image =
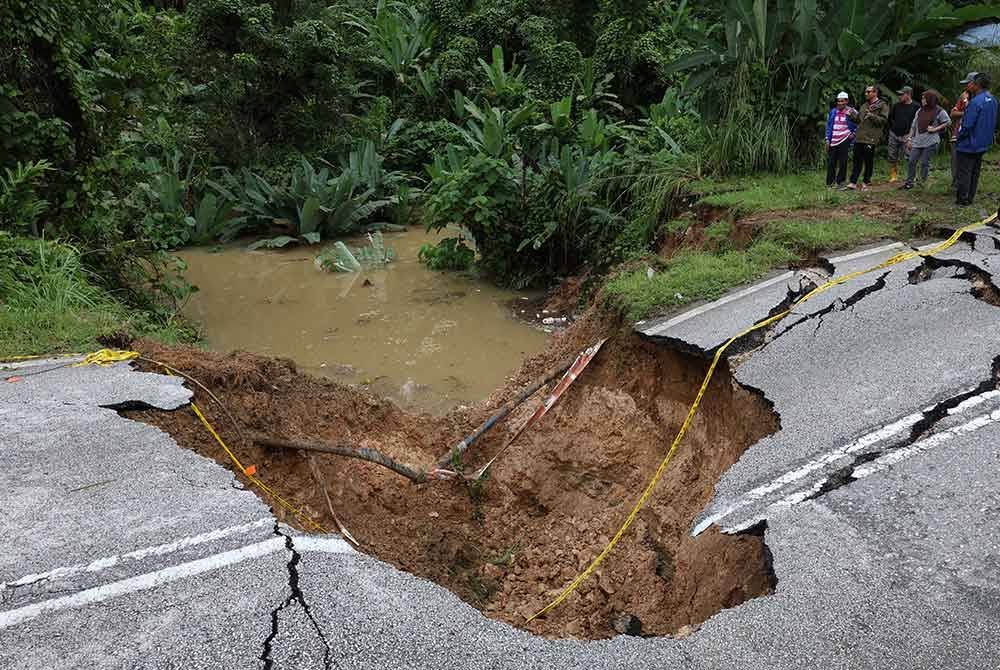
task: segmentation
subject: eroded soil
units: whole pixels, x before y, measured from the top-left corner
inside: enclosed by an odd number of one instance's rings
[[[255,436],[334,442],[345,440],[378,449],[399,460],[427,468],[499,406],[547,368],[607,335],[610,341],[557,405],[497,462],[487,483],[474,489],[459,480],[415,485],[386,469],[357,460],[319,454],[320,469],[338,514],[366,551],[396,566],[445,586],[487,615],[548,637],[608,638],[623,630],[623,616],[633,634],[666,635],[701,622],[721,609],[770,592],[774,586],[769,553],[760,534],[722,535],[713,531],[692,539],[687,532],[694,517],[710,499],[715,481],[751,444],[778,428],[777,418],[764,398],[735,384],[726,368],[719,370],[681,449],[639,519],[594,577],[551,614],[526,625],[524,619],[545,604],[587,564],[615,532],[666,451],[705,373],[706,361],[666,349],[593,312],[553,339],[546,352],[530,359],[484,403],[439,417],[410,414],[366,391],[300,373],[291,361],[141,343],[142,352],[188,373],[213,390],[241,424],[248,440],[242,441],[222,411],[197,389],[196,401],[245,462],[256,465],[259,476],[325,526],[334,527],[322,493],[301,453],[261,448],[248,442]],[[160,427],[186,447],[233,467],[186,407],[175,412],[135,411],[128,415]],[[537,394],[470,449],[465,460],[469,470],[486,461],[534,409],[542,394]]]

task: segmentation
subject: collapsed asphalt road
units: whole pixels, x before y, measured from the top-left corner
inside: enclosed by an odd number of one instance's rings
[[[689,668],[993,668],[1000,653],[1000,491],[1000,399],[995,387],[1000,309],[987,302],[998,254],[987,245],[962,245],[941,256],[945,263],[912,261],[835,288],[777,325],[735,369],[736,379],[766,395],[781,418],[781,430],[753,445],[718,483],[716,496],[692,531],[714,524],[730,532],[764,521],[777,581],[776,592],[719,613],[686,639],[621,637],[601,642],[548,641],[485,618],[445,590],[350,549],[339,537],[301,536],[276,523],[264,504],[215,463],[183,449],[156,428],[122,419],[114,409],[138,403],[169,410],[187,403],[189,395],[177,379],[131,371],[127,366],[43,369],[53,364],[41,361],[21,366],[22,382],[0,384],[0,531],[0,668],[428,668],[674,667]],[[640,329],[692,350],[706,350],[766,314],[786,297],[787,283],[781,280],[715,308],[707,306],[682,322],[641,324]],[[836,274],[875,264],[895,249],[857,258],[833,259]]]

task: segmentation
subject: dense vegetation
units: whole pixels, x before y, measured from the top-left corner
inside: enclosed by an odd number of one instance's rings
[[[487,0],[271,0],[208,0],[141,2],[133,0],[1,0],[0,7],[0,252],[6,263],[0,282],[0,336],[14,332],[46,303],[48,287],[27,298],[22,289],[58,275],[82,305],[111,304],[134,315],[130,325],[138,332],[174,326],[177,307],[188,291],[170,249],[251,235],[262,245],[309,244],[344,235],[414,223],[452,232],[439,248],[422,252],[425,261],[439,268],[466,268],[472,256],[462,237],[474,239],[480,271],[505,285],[538,285],[587,266],[601,270],[648,250],[684,185],[702,177],[813,165],[819,152],[818,131],[828,100],[840,88],[855,92],[868,80],[921,86],[952,81],[969,56],[949,43],[962,27],[1000,14],[994,5],[916,0],[876,3],[811,0],[557,0],[549,3]],[[84,318],[83,340],[97,328]]]

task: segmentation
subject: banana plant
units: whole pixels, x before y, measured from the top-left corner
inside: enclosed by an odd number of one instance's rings
[[[575,80],[575,86],[579,91],[576,96],[576,100],[582,108],[595,108],[599,105],[610,107],[620,112],[625,110],[617,101],[618,96],[610,92],[610,84],[614,77],[614,73],[608,73],[599,78],[596,73],[593,58],[586,58],[582,60],[581,70]]]
[[[854,0],[835,3],[822,12],[816,0],[728,0],[725,15],[727,19],[720,40],[712,34],[686,33],[698,47],[694,53],[671,64],[666,72],[691,71],[685,90],[693,91],[712,81],[721,91],[730,90],[740,64],[768,73],[777,90],[764,93],[806,116],[819,113],[821,95],[845,72],[876,71],[880,77],[902,71],[906,63],[946,43],[970,24],[1000,17],[1000,8],[995,3],[974,5],[956,9],[946,4],[926,0],[885,4]]]
[[[379,0],[373,16],[352,15],[346,23],[358,29],[370,39],[377,52],[376,61],[384,68],[392,73],[397,81],[404,84],[413,67],[430,52],[437,32],[436,26],[417,7],[399,2],[389,2]]]
[[[525,66],[517,67],[516,58],[512,60],[511,66],[508,71],[505,67],[503,49],[498,45],[492,48],[492,59],[489,64],[481,58],[477,59],[490,84],[491,90],[486,92],[488,97],[501,98],[509,94],[515,94],[523,90],[524,84],[523,79],[525,71]]]
[[[151,202],[155,203],[163,213],[187,216],[186,202],[194,163],[193,157],[188,163],[185,169],[182,164],[182,154],[178,149],[168,157],[166,165],[162,164],[156,158],[148,157],[142,164],[144,170],[150,177],[149,181],[141,183],[140,187]]]
[[[197,244],[205,244],[221,237],[225,237],[227,228],[230,224],[230,213],[233,204],[215,193],[207,193],[200,200],[192,215],[193,224],[192,241]]]
[[[386,171],[384,167],[384,157],[378,153],[375,142],[371,140],[364,140],[345,157],[340,161],[343,173],[349,175],[355,184],[363,185],[372,190],[381,197],[403,179],[402,173],[394,171]],[[394,129],[391,134],[396,134]]]
[[[0,174],[0,227],[20,233],[30,230],[32,235],[39,236],[38,218],[47,211],[49,203],[37,193],[46,172],[54,170],[52,165],[47,159],[23,164],[19,161],[14,169],[5,168],[4,174]]]
[[[238,216],[230,219],[224,235],[231,238],[248,229],[280,227],[287,230],[288,234],[260,240],[250,248],[279,247],[298,242],[317,243],[321,238],[355,233],[362,229],[365,222],[381,209],[391,204],[391,199],[376,199],[376,189],[368,187],[361,189],[354,172],[364,175],[365,169],[356,164],[354,171],[346,169],[334,178],[327,167],[317,169],[304,157],[285,184],[273,185],[261,176],[246,169],[237,175],[223,170],[219,181],[209,181],[209,186],[224,200],[231,203]]]
[[[440,85],[439,87],[440,75],[439,68],[436,62],[425,68],[418,65],[414,66],[415,72],[415,81],[412,86],[415,92],[427,101],[436,101],[440,92]]]
[[[456,119],[460,121],[465,119],[468,115],[466,108],[467,99],[461,91],[457,89],[455,89],[450,100],[450,108]]]
[[[566,96],[555,102],[549,104],[549,121],[532,127],[538,131],[547,131],[552,130],[561,135],[566,133],[572,128],[573,122],[572,116],[573,100],[573,96]]]
[[[609,128],[609,124],[600,118],[595,109],[590,109],[583,116],[578,126],[578,135],[581,145],[590,153],[601,152],[607,149],[610,136],[608,132]]]
[[[534,106],[529,104],[511,112],[495,107],[481,108],[471,101],[467,101],[466,109],[471,118],[467,122],[465,128],[455,126],[471,148],[494,158],[507,158],[512,151],[516,132],[529,122],[534,112]]]
[[[432,181],[442,181],[461,170],[464,158],[462,150],[454,145],[450,144],[447,147],[443,156],[439,153],[434,156],[433,163],[425,167],[426,170]]]

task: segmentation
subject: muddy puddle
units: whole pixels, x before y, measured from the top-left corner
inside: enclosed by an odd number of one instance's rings
[[[526,357],[544,349],[547,334],[513,317],[512,303],[535,296],[507,291],[464,276],[430,271],[417,260],[420,245],[438,239],[416,227],[403,233],[385,233],[385,243],[395,251],[396,260],[384,269],[345,274],[317,271],[313,261],[320,247],[249,252],[243,244],[217,249],[190,249],[179,254],[188,264],[187,278],[201,290],[192,297],[185,313],[200,323],[208,347],[218,351],[240,350],[292,359],[305,371],[346,383],[361,384],[409,409],[437,413],[486,398]],[[345,241],[351,248],[361,245],[361,239]]]

